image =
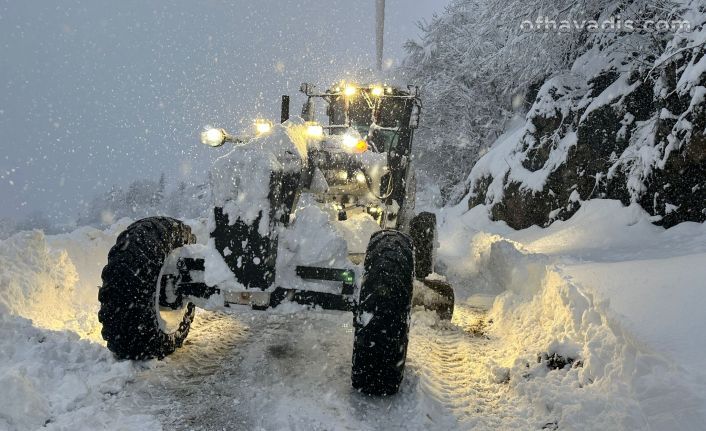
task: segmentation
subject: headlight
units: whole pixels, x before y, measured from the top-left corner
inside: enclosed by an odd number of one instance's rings
[[[209,128],[201,133],[201,143],[213,147],[217,147],[223,145],[226,139],[226,134],[223,129],[215,128]]]
[[[346,133],[343,137],[342,141],[343,143],[344,148],[348,150],[352,150],[355,146],[359,139],[360,138],[350,133]]]
[[[268,134],[272,129],[272,125],[271,121],[258,119],[259,120],[255,120],[255,125],[256,135],[260,136],[261,135]]]
[[[346,151],[357,153],[362,153],[368,150],[368,145],[366,141],[361,139],[353,134],[347,132],[343,137],[343,146]]]
[[[362,153],[368,150],[368,145],[366,141],[364,140],[359,140],[356,144],[354,148],[354,152],[358,153]]]
[[[315,138],[319,138],[323,137],[323,127],[319,124],[315,122],[307,122],[306,125],[306,133],[308,137]]]
[[[380,86],[373,86],[371,89],[371,94],[376,97],[378,97],[382,96],[384,92],[384,88]]]
[[[348,97],[350,97],[356,94],[357,90],[358,89],[354,86],[349,84],[350,85],[346,85],[344,89],[344,95]]]

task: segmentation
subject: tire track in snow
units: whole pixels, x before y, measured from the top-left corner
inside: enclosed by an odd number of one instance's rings
[[[289,429],[330,429],[331,424],[346,422],[338,411],[342,409],[336,393],[350,391],[350,359],[353,335],[348,333],[353,316],[346,313],[303,312],[295,314],[280,314],[252,311],[244,307],[234,307],[225,313],[214,313],[199,310],[186,343],[172,355],[140,375],[134,389],[136,405],[161,418],[166,429],[212,430],[233,429],[277,429],[287,424]]]
[[[229,385],[224,383],[223,375],[228,373],[230,365],[238,360],[238,346],[245,344],[249,335],[249,328],[227,313],[198,310],[185,344],[173,354],[161,361],[151,361],[145,365],[149,366],[138,376],[134,389],[135,408],[146,409],[160,418],[165,429],[193,429],[200,421],[202,416],[219,418],[232,411],[232,400]],[[229,429],[224,427],[241,427],[237,420],[229,417],[219,429]]]
[[[488,367],[489,358],[499,351],[501,340],[492,339],[483,334],[484,320],[484,312],[478,309],[457,305],[454,312],[454,317],[451,323],[441,322],[435,325],[418,324],[413,326],[412,335],[408,357],[418,376],[418,390],[424,393],[423,397],[436,403],[440,409],[453,418],[454,426],[460,429],[479,427],[483,429],[495,429],[505,426],[508,418],[514,421],[512,409],[504,401],[508,391],[507,385],[497,382]],[[426,414],[431,417],[432,422],[437,422],[433,414],[436,410],[430,405]]]
[[[472,426],[491,429],[504,426],[512,409],[502,402],[508,385],[496,383],[487,366],[489,356],[498,351],[499,340],[489,339],[479,332],[483,311],[457,305],[453,322],[439,322],[428,312],[414,313],[404,382],[398,395],[385,398],[369,397],[358,393],[350,387],[350,365],[352,346],[351,315],[347,313],[308,311],[289,314],[259,312],[239,307],[225,313],[198,312],[185,346],[163,361],[151,361],[133,386],[135,408],[157,415],[166,429],[212,430],[233,429],[279,429],[308,430],[353,429],[386,430],[467,429]]]

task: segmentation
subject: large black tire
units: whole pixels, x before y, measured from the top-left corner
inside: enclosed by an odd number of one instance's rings
[[[391,395],[397,393],[402,382],[407,350],[414,272],[413,244],[410,237],[398,231],[392,230],[382,230],[372,236],[368,246],[364,262],[365,273],[362,282],[358,306],[355,311],[354,324],[355,331],[352,361],[352,386],[362,392],[371,395]]]
[[[434,252],[436,240],[436,218],[435,214],[428,212],[422,212],[413,218],[410,223],[410,234],[414,242],[415,254],[415,273],[417,278],[424,279],[430,274],[434,272]]]
[[[109,252],[107,265],[103,268],[102,277],[103,283],[99,291],[100,308],[98,317],[102,325],[102,336],[106,340],[108,348],[120,359],[141,359],[162,358],[171,353],[181,346],[188,333],[195,311],[194,305],[190,303],[185,305],[183,319],[174,332],[166,333],[160,328],[157,315],[158,287],[158,279],[165,260],[171,251],[187,244],[195,243],[196,239],[189,226],[175,219],[164,217],[153,217],[140,220],[132,224],[118,236],[115,246]]]

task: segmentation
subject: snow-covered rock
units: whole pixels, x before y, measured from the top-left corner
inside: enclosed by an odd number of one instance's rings
[[[611,36],[589,46],[574,62],[570,70],[554,72],[552,77],[545,80],[524,119],[514,123],[473,168],[466,182],[469,192],[468,206],[488,205],[494,220],[505,220],[513,228],[525,228],[534,224],[545,226],[556,220],[565,220],[575,213],[585,201],[597,198],[621,200],[625,206],[635,202],[654,217],[653,222],[669,227],[684,221],[705,221],[706,216],[706,80],[703,43],[706,39],[706,14],[700,11],[698,1],[686,5],[680,14],[689,19],[694,31],[673,33],[663,49],[646,62],[624,49],[628,36]]]

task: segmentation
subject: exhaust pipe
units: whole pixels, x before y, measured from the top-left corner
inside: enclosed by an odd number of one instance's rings
[[[282,96],[281,109],[281,123],[283,123],[289,119],[290,98],[287,94]]]

